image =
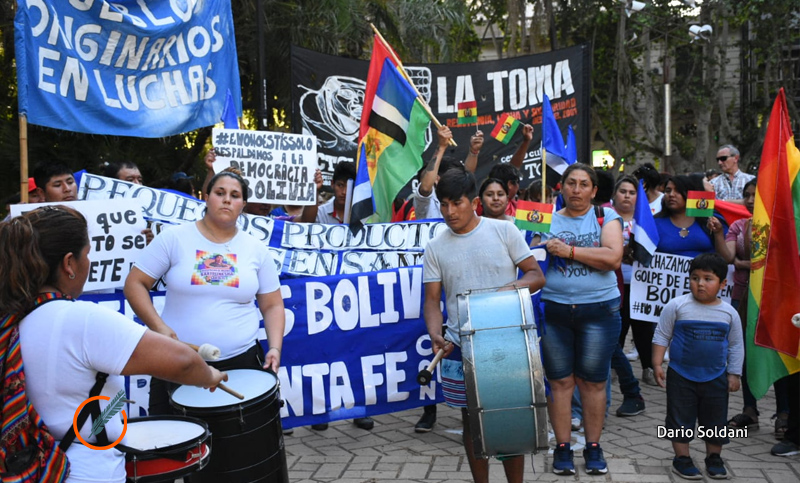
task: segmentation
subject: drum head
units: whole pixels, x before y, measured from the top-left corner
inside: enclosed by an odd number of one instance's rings
[[[161,416],[149,418],[139,418],[129,420],[125,437],[122,443],[125,447],[139,451],[147,451],[172,447],[193,441],[204,440],[208,430],[207,425],[200,420],[191,421],[186,418]]]
[[[217,408],[242,404],[258,398],[274,389],[277,384],[276,376],[268,372],[246,369],[226,371],[229,378],[224,384],[243,395],[245,399],[241,400],[217,388],[213,393],[203,388],[191,386],[181,386],[175,390],[171,397],[172,404],[190,408]]]

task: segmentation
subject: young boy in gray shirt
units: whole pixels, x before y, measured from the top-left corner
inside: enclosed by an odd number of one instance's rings
[[[665,387],[665,376],[662,366],[665,351],[669,346],[671,358],[666,378],[667,400],[667,415],[664,428],[658,428],[658,437],[670,438],[676,456],[673,460],[673,472],[685,479],[703,479],[689,455],[689,443],[695,435],[705,440],[707,454],[705,461],[708,477],[725,480],[728,476],[720,455],[723,444],[727,444],[734,430],[726,427],[728,403],[728,393],[739,390],[744,356],[742,329],[739,315],[733,307],[717,298],[718,291],[726,286],[727,262],[717,253],[705,253],[695,257],[690,266],[690,293],[674,298],[664,308],[653,338],[652,360],[656,379],[660,386]]]

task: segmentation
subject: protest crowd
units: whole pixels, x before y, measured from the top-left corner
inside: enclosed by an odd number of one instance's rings
[[[648,410],[642,386],[660,387],[667,415],[656,437],[672,442],[671,472],[681,479],[729,478],[723,446],[769,423],[775,434],[772,456],[800,456],[800,376],[795,359],[764,377],[767,347],[760,317],[781,317],[782,331],[770,361],[780,364],[800,332],[766,295],[776,278],[764,274],[776,265],[798,265],[796,232],[788,251],[767,253],[769,242],[787,233],[764,225],[765,206],[782,195],[767,183],[773,152],[766,148],[758,176],[742,171],[738,148],[726,143],[715,153],[719,170],[671,175],[646,162],[623,174],[593,168],[563,143],[541,140],[550,161],[542,161],[542,175],[533,181],[522,172],[534,140],[534,124],[502,116],[489,138],[478,126],[472,104],[459,105],[458,122],[474,122],[465,156],[455,154],[453,126],[434,123],[431,158],[421,157],[429,118],[419,116],[419,100],[393,61],[375,62],[381,82],[367,81],[376,94],[364,102],[357,162],[340,159],[326,170],[318,165],[314,136],[265,133],[243,137],[236,122],[215,130],[202,173],[173,172],[165,186],[149,186],[134,160],[120,160],[77,173],[57,160],[36,160],[25,196],[6,199],[9,214],[0,224],[0,373],[3,383],[0,477],[17,482],[29,468],[46,481],[119,482],[152,472],[153,481],[288,481],[284,443],[299,425],[324,432],[332,421],[345,420],[354,434],[375,429],[374,415],[411,408],[420,411],[415,433],[436,431],[438,403],[459,409],[465,453],[474,482],[488,482],[491,457],[500,460],[509,483],[524,481],[524,454],[552,450],[551,471],[557,475],[605,475],[610,471],[601,443],[615,423],[608,415],[634,419]],[[515,153],[502,161],[484,154],[487,143],[507,142],[516,134]],[[543,95],[542,131],[555,125],[549,99]],[[728,415],[729,394],[742,390],[744,407]],[[703,439],[705,453],[691,454],[690,441]],[[572,447],[575,431],[585,438],[581,455]],[[397,153],[419,143],[411,163]],[[520,407],[507,407],[519,387],[524,395]],[[758,402],[772,387],[775,408]],[[612,384],[618,384],[622,401],[611,401]],[[40,452],[31,454],[28,434]],[[406,376],[419,370],[419,384]],[[115,417],[124,404],[130,415]]]

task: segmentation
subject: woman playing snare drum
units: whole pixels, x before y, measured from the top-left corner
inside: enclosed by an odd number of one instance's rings
[[[99,372],[110,374],[99,394],[112,399],[124,386],[124,375],[147,374],[184,384],[213,387],[228,376],[210,367],[188,346],[144,328],[118,313],[93,303],[73,300],[81,294],[90,269],[87,223],[82,215],[68,207],[42,207],[0,225],[0,311],[18,316],[20,350],[24,367],[27,397],[56,440],[64,439],[72,425],[76,410],[89,397]],[[75,442],[66,450],[70,464],[69,483],[123,483],[126,479],[124,455],[115,449],[98,451]],[[123,425],[118,417],[112,417],[105,425],[108,440],[114,442],[122,433]],[[104,444],[89,435],[93,422],[89,418],[80,431],[82,439],[93,445]],[[2,361],[12,366],[12,360],[8,360]],[[9,350],[7,357],[14,358]]]
[[[270,369],[277,372],[280,363],[285,317],[278,277],[273,258],[265,246],[255,238],[238,230],[236,223],[246,204],[247,184],[236,171],[225,170],[212,177],[206,188],[207,200],[205,216],[199,221],[163,230],[143,252],[132,269],[125,285],[125,295],[139,318],[151,329],[167,336],[198,345],[209,343],[221,349],[220,361],[211,364],[222,369]],[[151,384],[150,401],[150,414],[170,414],[169,394],[173,388],[155,379]],[[161,277],[167,285],[165,305],[160,316],[156,310],[149,295],[149,288]],[[259,314],[264,318],[270,350],[265,355],[258,340]]]
[[[611,359],[620,333],[620,295],[614,271],[620,267],[623,251],[622,225],[618,214],[609,208],[594,209],[592,201],[597,191],[597,175],[591,167],[577,163],[566,168],[561,181],[565,207],[552,215],[551,238],[545,243],[551,259],[547,273],[547,282],[542,291],[545,308],[546,331],[542,339],[542,353],[545,371],[553,394],[547,406],[557,443],[553,458],[555,474],[576,474],[570,447],[571,429],[571,399],[574,387],[577,383],[583,405],[586,448],[583,453],[588,474],[606,474],[607,468],[599,442],[603,426],[606,406],[605,388]]]

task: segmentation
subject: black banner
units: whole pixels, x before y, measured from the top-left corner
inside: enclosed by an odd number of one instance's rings
[[[496,162],[509,162],[522,139],[521,129],[506,146],[489,135],[501,116],[506,113],[534,126],[533,138],[523,164],[523,187],[541,176],[541,110],[543,95],[548,94],[565,141],[568,125],[572,125],[577,140],[578,160],[590,164],[590,53],[588,44],[551,52],[502,60],[467,63],[404,65],[415,85],[441,123],[451,128],[458,146],[447,153],[464,161],[469,148],[469,139],[476,129],[475,124],[457,127],[457,103],[473,100],[477,101],[478,127],[484,134],[485,142],[480,154],[477,176],[480,181]],[[319,164],[329,184],[334,164],[340,161],[355,161],[360,119],[369,62],[332,56],[292,46],[292,125],[295,133],[317,135]],[[427,135],[428,147],[424,155],[426,162],[436,149],[435,128],[432,124]]]

